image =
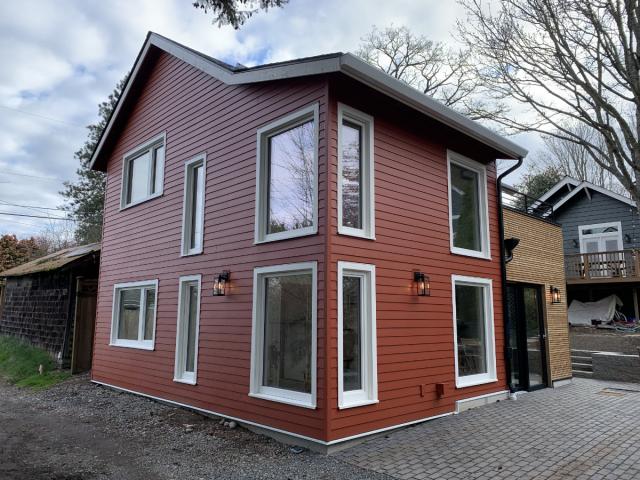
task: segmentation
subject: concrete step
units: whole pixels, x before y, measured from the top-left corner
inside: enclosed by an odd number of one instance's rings
[[[575,371],[581,371],[592,372],[592,366],[591,364],[577,363],[572,362],[572,369]]]
[[[584,371],[578,370],[572,370],[573,377],[586,378],[592,378],[593,374],[593,372]]]
[[[572,355],[571,358],[572,363],[592,364],[592,360],[593,361],[591,356],[576,356]]]

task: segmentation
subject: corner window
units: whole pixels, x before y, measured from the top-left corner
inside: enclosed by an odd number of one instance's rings
[[[176,349],[174,381],[186,383],[195,384],[197,376],[198,339],[199,329],[200,305],[201,275],[180,277],[177,327],[176,336]]]
[[[490,257],[489,248],[486,166],[453,152],[448,151],[449,186],[450,234],[451,240],[451,251],[454,253],[488,259]]]
[[[338,229],[339,233],[367,238],[374,238],[374,192],[373,121],[372,117],[342,104],[338,104],[338,202],[339,220]]]
[[[250,395],[256,397],[314,409],[316,405],[316,310],[317,266],[316,261],[296,264],[256,268],[254,272],[254,309],[253,318]]]
[[[257,188],[256,199],[256,222],[255,239],[257,243],[301,236],[316,233],[317,229],[318,188],[317,184],[318,104],[299,111],[258,130]]]
[[[185,172],[184,177],[185,181],[184,190],[183,213],[182,244],[182,255],[190,255],[202,253],[203,249],[204,225],[204,214],[206,171],[206,155],[202,154],[191,160],[185,164]]]
[[[456,375],[456,387],[464,387],[497,381],[496,368],[492,296],[492,284],[491,280],[479,278],[458,276],[452,276]]]
[[[338,262],[338,405],[341,409],[377,403],[377,380],[375,286],[375,266],[371,265],[343,262]]]
[[[125,208],[161,195],[163,190],[164,171],[165,149],[165,135],[161,134],[126,154],[123,159],[123,171],[121,201],[121,208]]]
[[[114,285],[114,293],[111,338],[111,345],[152,350],[154,346],[157,294],[158,280],[118,284]]]

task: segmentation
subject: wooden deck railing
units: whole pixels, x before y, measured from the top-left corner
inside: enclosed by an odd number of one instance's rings
[[[565,270],[567,281],[609,281],[640,280],[640,250],[630,249],[625,250],[579,254],[565,255]]]

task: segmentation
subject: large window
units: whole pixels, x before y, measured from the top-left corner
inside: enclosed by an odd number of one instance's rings
[[[458,276],[452,276],[456,375],[456,387],[463,387],[496,381],[496,367],[491,280],[479,278]]]
[[[338,229],[339,233],[367,238],[374,238],[374,186],[373,117],[339,103],[338,112],[338,202],[339,220]]]
[[[449,198],[451,250],[455,253],[489,259],[488,212],[487,208],[486,171],[484,165],[450,151],[448,155],[449,167]]]
[[[199,328],[200,306],[201,275],[180,277],[178,316],[176,338],[176,352],[174,381],[195,384],[197,376],[198,338]]]
[[[376,318],[375,295],[375,266],[371,265],[343,262],[338,263],[338,408],[347,408],[370,404],[377,402]]]
[[[206,155],[202,154],[185,163],[185,177],[183,215],[182,244],[182,255],[189,255],[202,253],[203,249],[204,227],[204,212],[206,177]]]
[[[148,281],[118,284],[114,285],[114,293],[111,336],[111,345],[152,350],[154,346],[156,311],[158,281]]]
[[[121,208],[125,208],[158,196],[162,194],[164,174],[165,140],[165,135],[161,134],[146,142],[125,155],[123,159],[123,168],[121,202]]]
[[[317,182],[318,104],[299,111],[258,130],[257,190],[256,199],[256,242],[276,240],[310,234],[317,232],[318,191]]]
[[[317,272],[316,262],[303,263],[268,267],[256,268],[254,272],[254,316],[253,320],[250,395],[257,397],[315,409],[316,399],[316,306]]]

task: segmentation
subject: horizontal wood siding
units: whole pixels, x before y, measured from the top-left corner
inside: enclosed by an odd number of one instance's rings
[[[510,209],[504,209],[504,222],[505,238],[515,237],[521,239],[514,252],[513,260],[507,264],[507,281],[541,285],[545,294],[544,310],[547,333],[547,341],[548,361],[551,381],[572,377],[567,313],[563,245],[563,232],[561,227]],[[551,285],[560,289],[561,304],[552,304],[550,296]]]
[[[324,77],[240,86],[228,86],[163,52],[148,68],[148,76],[120,132],[107,165],[108,173],[93,372],[94,380],[316,438],[325,438],[325,372],[323,362],[318,363],[318,409],[312,410],[250,398],[249,387],[253,278],[254,267],[314,260],[318,262],[318,358],[325,357],[324,265],[325,237],[326,152],[321,141],[319,151],[319,235],[254,246],[254,226],[256,155],[256,132],[258,128],[289,113],[316,102],[320,104],[320,138],[325,136],[327,85]],[[146,351],[109,346],[114,283],[159,279],[155,351]],[[166,161],[163,197],[120,211],[122,155],[160,132],[166,132]],[[202,291],[197,386],[173,383],[179,276],[202,273]],[[190,257],[180,257],[184,170],[184,162],[203,152],[207,152],[204,254]],[[229,295],[222,297],[212,297],[212,278],[224,269],[232,271]]]
[[[503,328],[499,254],[498,212],[496,200],[494,155],[479,146],[464,142],[459,135],[360,85],[335,77],[330,85],[329,120],[329,229],[331,242],[327,262],[327,327],[327,374],[329,440],[341,438],[454,411],[456,400],[505,390],[506,386],[503,352]],[[379,404],[341,410],[337,408],[337,261],[349,261],[376,265],[378,378]],[[375,241],[337,235],[337,101],[374,116],[375,186]],[[455,388],[451,274],[476,276],[493,280],[496,349],[498,382],[461,389]],[[491,261],[450,254],[446,149],[451,149],[488,164],[488,183]],[[412,279],[414,270],[421,270],[431,277],[431,297],[417,297]],[[446,395],[439,400],[436,395],[436,383],[446,383]]]

